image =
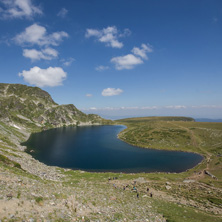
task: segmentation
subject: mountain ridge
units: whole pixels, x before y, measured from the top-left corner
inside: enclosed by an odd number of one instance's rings
[[[20,84],[14,84],[0,83],[0,120],[11,125],[21,125],[30,128],[40,127],[44,129],[52,128],[71,125],[95,125],[108,124],[112,121],[106,120],[95,114],[86,114],[77,109],[73,104],[59,105],[53,100],[49,93],[37,87],[33,87]]]

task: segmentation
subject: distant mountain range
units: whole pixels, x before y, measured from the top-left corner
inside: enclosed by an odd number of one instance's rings
[[[203,118],[195,118],[195,121],[200,122],[222,122],[222,119],[217,119]]]
[[[142,116],[111,116],[101,115],[102,117],[107,119],[116,120],[128,118],[129,118],[144,117]],[[218,119],[202,118],[195,118],[193,119],[197,122],[222,122],[222,119]]]

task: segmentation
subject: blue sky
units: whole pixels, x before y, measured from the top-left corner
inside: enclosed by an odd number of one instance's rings
[[[218,0],[96,0],[46,0],[0,0],[0,75],[2,83],[19,83],[39,87],[49,92],[58,104],[72,104],[87,113],[95,113],[108,117],[147,116],[164,115],[180,115],[196,117],[222,118],[222,1]]]

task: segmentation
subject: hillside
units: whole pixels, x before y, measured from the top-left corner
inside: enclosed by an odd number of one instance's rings
[[[195,122],[194,119],[185,117],[144,117],[140,118],[132,118],[122,119],[117,121],[118,123],[123,124],[127,126],[127,128],[119,134],[119,138],[125,141],[134,145],[146,148],[151,148],[173,150],[189,151],[193,152],[200,153],[206,156],[221,156],[222,145],[221,140],[222,142],[221,132],[222,134],[222,123],[206,122]]]
[[[17,127],[26,127],[30,129],[36,128],[40,127],[45,129],[70,125],[88,125],[108,123],[108,122],[99,116],[93,114],[87,115],[80,111],[72,104],[66,105],[59,105],[55,103],[49,94],[45,91],[37,87],[30,87],[25,85],[17,84],[0,84],[0,120],[9,125]]]
[[[126,129],[119,133],[118,137],[122,140],[133,145],[145,148],[150,148],[189,152],[193,152],[201,154],[205,157],[201,163],[193,169],[189,170],[185,181],[187,181],[187,187],[178,182],[183,176],[183,174],[174,175],[170,176],[177,182],[170,185],[170,188],[165,191],[168,195],[183,198],[190,202],[189,204],[198,206],[200,208],[205,206],[205,211],[210,211],[215,213],[216,208],[221,215],[222,200],[221,202],[222,192],[221,186],[222,180],[222,123],[208,122],[195,122],[192,118],[180,117],[145,117],[141,118],[130,118],[117,120],[117,123],[127,125]],[[164,190],[160,185],[159,189]],[[209,191],[205,191],[208,187]],[[170,216],[172,212],[168,212]],[[161,181],[160,177],[157,178]]]
[[[221,146],[222,124],[196,123],[191,118],[181,117],[162,117],[132,118],[114,122],[103,119],[96,115],[87,115],[78,110],[74,105],[57,105],[48,93],[38,88],[15,84],[0,84],[0,221],[23,221],[28,222],[43,221],[149,221],[164,222],[168,221],[189,222],[205,221],[220,222],[222,213],[221,204]],[[119,137],[129,143],[146,147],[151,143],[153,148],[161,148],[177,150],[182,149],[202,153],[206,158],[202,163],[189,171],[178,174],[163,173],[137,174],[109,173],[92,173],[81,171],[75,171],[46,165],[36,160],[24,151],[25,147],[21,146],[21,142],[26,141],[32,132],[34,132],[56,127],[72,125],[82,125],[115,124],[125,124],[128,128],[120,133]],[[195,146],[183,146],[189,137]],[[204,173],[205,168],[216,177],[215,179]],[[133,190],[136,186],[137,192]]]

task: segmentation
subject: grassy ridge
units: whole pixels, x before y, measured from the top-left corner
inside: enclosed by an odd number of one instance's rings
[[[190,121],[191,118],[187,120],[185,117],[183,121],[181,117],[178,118],[174,117],[171,120],[170,117],[162,118],[149,118],[135,118],[118,120],[118,124],[123,124],[127,126],[127,128],[119,134],[119,138],[124,140],[134,145],[149,148],[168,149],[173,150],[177,150],[190,151],[197,152],[203,154],[209,154],[218,155],[222,154],[221,147],[222,149],[222,123],[206,123]]]
[[[119,134],[119,138],[133,145],[146,148],[151,148],[173,150],[179,150],[184,151],[195,152],[204,155],[206,158],[207,163],[204,167],[212,172],[221,182],[222,174],[222,123],[218,123],[196,122],[191,118],[179,117],[146,117],[142,118],[138,118],[122,119],[117,121],[117,123],[126,125],[128,127]]]

